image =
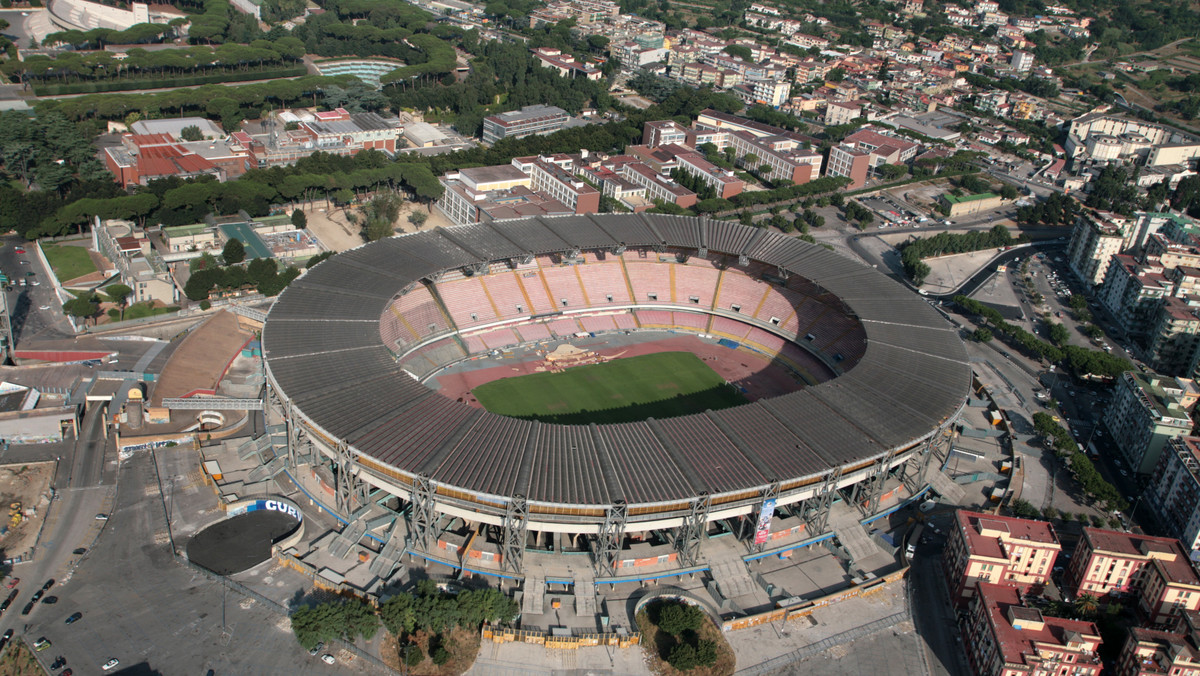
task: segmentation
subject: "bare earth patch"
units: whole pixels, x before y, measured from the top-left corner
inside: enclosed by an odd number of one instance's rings
[[[8,530],[0,537],[0,546],[8,557],[24,554],[34,546],[50,502],[49,487],[54,474],[56,462],[25,463],[0,466],[0,505],[3,509],[1,527]],[[18,502],[22,518],[14,525],[11,516],[12,506]],[[32,510],[31,515],[24,515]]]
[[[405,671],[401,664],[403,656],[403,646],[408,643],[391,636],[385,638],[381,652],[382,659],[389,667],[414,676],[458,676],[469,670],[474,663],[480,647],[481,637],[479,632],[457,627],[445,633],[450,659],[443,665],[435,665],[429,656],[430,641],[436,635],[425,631],[418,631],[410,637],[420,648],[425,657],[423,661]]]
[[[642,634],[641,646],[647,658],[647,663],[651,671],[658,676],[730,676],[735,672],[736,660],[732,648],[721,631],[710,621],[705,621],[698,632],[699,639],[713,641],[717,644],[717,661],[712,667],[699,666],[686,671],[679,671],[666,662],[660,655],[660,639],[665,639],[673,643],[675,639],[668,634],[664,634],[660,637],[658,627],[649,619],[648,612],[644,609],[637,614],[636,621]]]

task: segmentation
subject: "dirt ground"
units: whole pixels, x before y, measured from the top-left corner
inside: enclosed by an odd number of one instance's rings
[[[55,471],[55,461],[24,464],[15,464],[0,466],[0,507],[4,508],[0,516],[5,519],[0,524],[0,528],[8,527],[7,532],[0,536],[0,545],[6,558],[24,554],[34,546],[50,502],[49,487]],[[28,514],[13,528],[9,517],[11,504],[19,502],[23,514]]]
[[[411,637],[421,649],[426,658],[420,664],[406,670],[401,666],[400,641],[389,635],[385,640],[381,652],[383,661],[394,669],[417,676],[450,676],[464,673],[471,668],[479,651],[481,640],[480,633],[459,627],[455,627],[448,632],[447,637],[451,659],[441,666],[435,665],[429,655],[430,640],[434,635],[424,631],[418,631]]]
[[[41,676],[46,673],[38,663],[31,649],[25,644],[23,640],[17,639],[5,650],[3,656],[0,660],[0,676]]]
[[[343,208],[325,208],[318,205],[304,210],[307,220],[307,227],[321,242],[328,249],[339,252],[354,248],[365,243],[358,226],[351,224],[347,218],[347,210]],[[420,230],[425,230],[436,227],[447,227],[454,225],[437,209],[430,210],[424,205],[413,202],[405,202],[401,208],[399,216],[394,225],[397,234],[416,232],[417,228],[408,221],[409,215],[414,211],[426,212],[427,220]],[[350,206],[351,214],[355,208]]]

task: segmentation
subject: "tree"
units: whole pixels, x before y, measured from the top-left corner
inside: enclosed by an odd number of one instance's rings
[[[89,293],[72,299],[63,304],[63,311],[66,315],[86,320],[99,312],[99,298],[94,294]]]
[[[306,261],[305,268],[310,269],[336,254],[332,251],[326,251],[310,258]]]
[[[1013,185],[1005,184],[1000,191],[1000,196],[1006,200],[1012,200],[1018,198],[1018,191]]]
[[[717,650],[717,645],[715,641],[705,640],[697,640],[696,651],[696,660],[698,665],[707,667],[712,666],[716,663],[718,657]]]
[[[345,602],[342,608],[343,630],[347,638],[352,641],[358,636],[362,636],[365,640],[370,641],[377,633],[381,620],[372,607],[360,599],[355,598]]]
[[[123,311],[125,307],[127,298],[133,291],[132,287],[122,284],[111,284],[105,288],[106,294],[111,301],[119,306],[119,316],[123,319]]]
[[[291,215],[291,224],[297,229],[304,229],[307,225],[307,221],[306,214],[300,209],[295,209]]]
[[[380,606],[380,617],[386,629],[391,633],[398,636],[412,632],[416,625],[416,617],[414,611],[414,598],[411,594],[402,593],[390,598]]]
[[[409,223],[419,229],[424,225],[428,218],[428,214],[424,212],[414,211],[409,214],[408,219]]]
[[[971,335],[971,339],[977,342],[985,343],[993,340],[993,334],[988,328],[978,328]]]
[[[1060,346],[1066,345],[1070,337],[1070,333],[1066,326],[1060,323],[1050,322],[1048,329],[1048,336],[1052,342]]]
[[[686,671],[695,668],[698,663],[696,649],[690,644],[686,642],[679,642],[671,649],[666,662],[679,671]]]
[[[675,602],[673,603],[665,603],[660,606],[657,624],[661,630],[673,635],[677,636],[685,632],[694,632],[699,630],[705,618],[702,610],[689,604]]]
[[[245,258],[245,250],[244,245],[240,239],[236,238],[230,238],[225,244],[222,253],[222,258],[227,265],[233,265],[242,262]]]
[[[424,655],[419,645],[414,643],[405,647],[404,654],[405,652],[404,662],[407,667],[414,667],[420,664],[424,659]]]
[[[180,136],[183,140],[191,142],[199,141],[204,138],[201,129],[195,125],[189,125],[180,130]]]

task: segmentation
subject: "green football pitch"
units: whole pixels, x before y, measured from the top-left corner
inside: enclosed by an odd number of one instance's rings
[[[557,373],[538,373],[493,381],[476,387],[472,392],[485,409],[501,415],[565,424],[610,423],[637,421],[651,417],[666,418],[712,409],[716,410],[746,403],[746,399],[695,355],[687,352],[663,352],[573,368]]]

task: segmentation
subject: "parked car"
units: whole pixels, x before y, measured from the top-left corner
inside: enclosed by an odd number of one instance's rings
[[[83,617],[82,613],[77,611],[65,619],[65,624],[70,625],[78,621]]]
[[[116,658],[111,658],[102,665],[102,671],[108,671],[114,668],[119,664],[119,660]]]

